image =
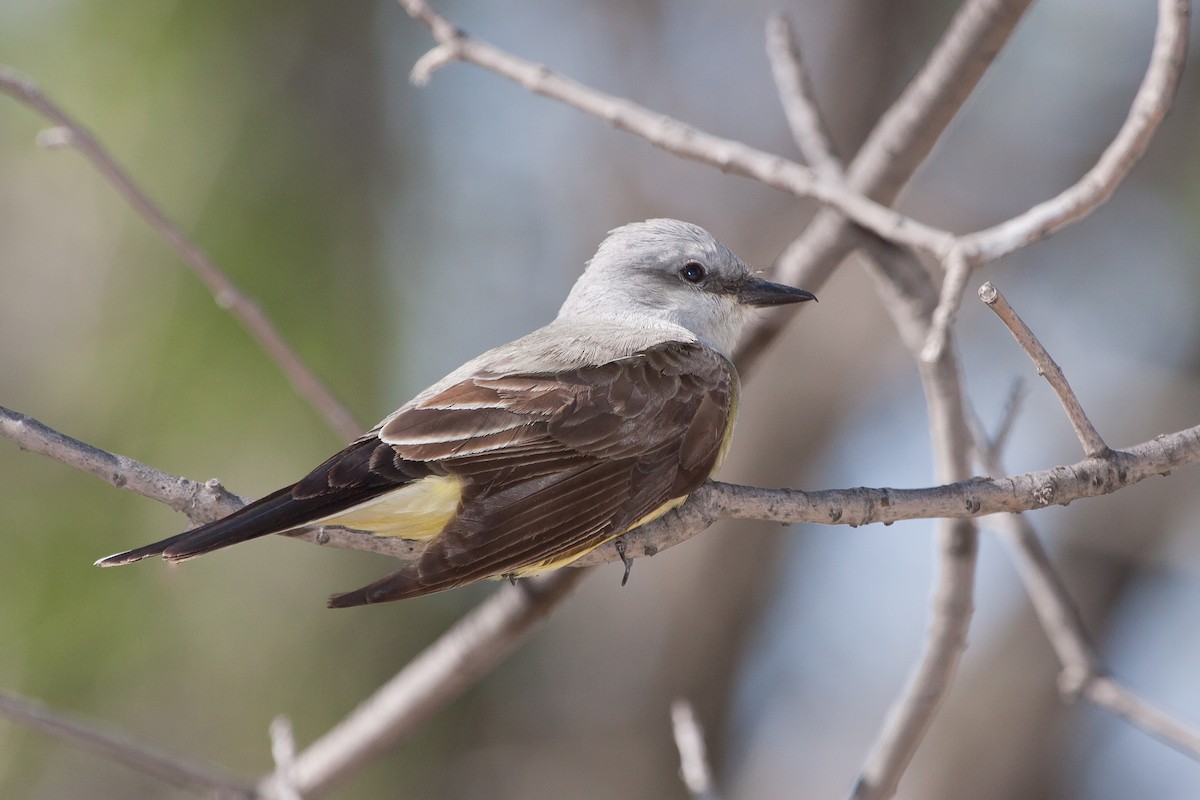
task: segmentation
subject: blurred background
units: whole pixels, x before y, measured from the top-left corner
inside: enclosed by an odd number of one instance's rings
[[[0,61],[25,72],[92,129],[170,215],[252,296],[367,426],[468,357],[548,321],[606,230],[632,220],[671,215],[704,225],[752,264],[770,265],[814,209],[788,196],[677,158],[480,70],[454,64],[418,91],[406,74],[432,40],[393,3],[8,0],[0,6]],[[619,564],[598,569],[528,645],[335,797],[683,798],[667,710],[677,695],[694,700],[729,798],[843,797],[922,644],[933,569],[930,521],[858,529],[733,522],[636,566],[624,590]],[[174,569],[155,562],[101,572],[94,558],[181,530],[182,516],[0,440],[0,687],[249,778],[270,769],[267,723],[278,713],[292,718],[301,747],[323,732],[495,587],[484,585],[402,603],[333,613],[323,599],[387,572],[384,559],[268,538]],[[257,496],[294,480],[342,444],[196,280],[77,154],[35,147],[40,118],[0,97],[0,403],[95,445],[201,481],[215,476],[241,495]],[[1015,379],[1028,381],[1006,465],[1013,473],[1079,460],[1078,446],[1051,393],[972,289],[992,278],[1060,362],[1102,434],[1119,447],[1200,422],[1200,172],[1197,71],[1188,70],[1173,115],[1124,188],[1093,217],[973,278],[957,331],[972,397],[985,422],[997,424]],[[1057,700],[1056,663],[1005,554],[985,530],[972,641],[953,691],[901,786],[901,798],[1196,798],[1200,765],[1098,710]],[[1154,2],[1055,0],[1036,6],[902,200],[903,211],[961,232],[996,222],[1064,188],[1089,166],[1119,126],[1146,65],[1154,24]],[[867,279],[852,258],[833,276],[746,386],[737,440],[722,478],[773,487],[928,486],[932,468],[920,385]],[[597,87],[758,147],[795,155],[763,53],[763,24],[777,2],[512,0],[437,5],[469,32]],[[1188,470],[1106,497],[1033,514],[1112,672],[1180,719],[1200,725],[1200,471]],[[842,153],[850,155],[944,30],[955,3],[859,0],[788,5]],[[0,720],[0,798],[175,798],[188,794]]]

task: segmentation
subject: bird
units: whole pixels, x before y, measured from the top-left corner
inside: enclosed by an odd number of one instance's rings
[[[425,543],[417,559],[362,588],[329,597],[328,606],[341,608],[421,596],[488,578],[517,579],[559,568],[676,508],[718,470],[728,450],[737,413],[740,382],[731,355],[754,309],[816,300],[811,292],[765,280],[702,227],[674,219],[651,219],[610,230],[572,288],[554,320],[531,333],[470,360],[422,392],[296,482],[271,493],[218,520],[156,542],[97,560],[99,566],[125,565],[156,555],[175,563],[251,539],[310,526],[335,526]],[[619,547],[628,578],[629,559]]]

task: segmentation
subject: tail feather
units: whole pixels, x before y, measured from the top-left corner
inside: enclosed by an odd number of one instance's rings
[[[188,532],[177,540],[167,545],[162,553],[164,559],[174,562],[181,561],[239,543],[271,534],[289,530],[310,521],[312,504],[294,501],[290,485],[247,505],[227,517]]]
[[[133,563],[152,556],[160,556],[170,561],[182,561],[218,549],[255,538],[292,529],[312,520],[312,504],[294,500],[290,486],[272,493],[246,506],[219,520],[141,547],[102,558],[95,562],[96,566],[109,567]]]
[[[158,542],[101,558],[94,562],[94,566],[109,567],[133,563],[149,557],[161,555],[166,548],[186,537],[192,531],[186,531]]]

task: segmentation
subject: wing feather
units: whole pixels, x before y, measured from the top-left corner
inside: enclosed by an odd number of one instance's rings
[[[397,414],[380,428],[379,435],[404,458],[433,458],[449,473],[467,477],[459,512],[418,561],[364,588],[332,599],[331,605],[343,606],[401,598],[448,588],[485,577],[512,573],[574,558],[616,536],[666,504],[690,494],[715,470],[726,436],[737,389],[732,365],[716,352],[696,343],[667,343],[615,362],[545,374],[472,377]],[[519,416],[525,423],[504,428],[504,443],[496,447],[498,429],[474,438],[472,425],[457,418],[478,413],[485,408]],[[445,438],[435,443],[432,436],[412,437],[417,425],[405,417],[420,412],[421,433],[437,432]]]

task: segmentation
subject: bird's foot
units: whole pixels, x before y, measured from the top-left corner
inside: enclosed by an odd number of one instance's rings
[[[622,587],[626,585],[629,579],[633,563],[633,559],[627,555],[627,543],[623,536],[614,539],[614,545],[618,553],[624,566],[624,573],[621,582]]]

